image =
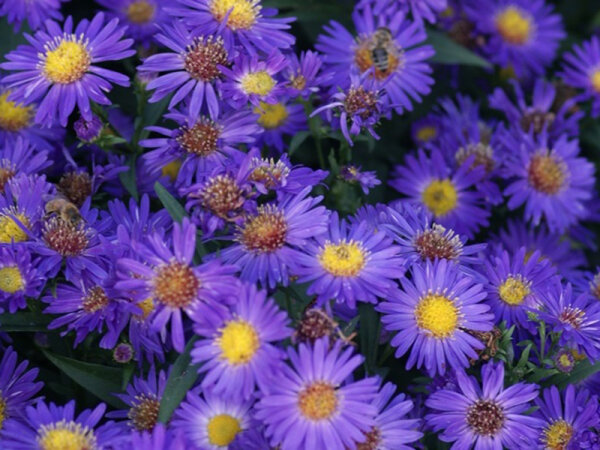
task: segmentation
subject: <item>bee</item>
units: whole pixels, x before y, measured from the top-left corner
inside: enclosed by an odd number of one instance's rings
[[[368,49],[371,53],[371,58],[376,69],[384,73],[389,69],[389,50],[390,50],[393,38],[390,30],[384,26],[376,29],[369,43]]]
[[[76,227],[83,219],[78,208],[74,204],[62,197],[56,197],[48,201],[45,206],[46,217],[53,215],[59,217],[62,221]]]

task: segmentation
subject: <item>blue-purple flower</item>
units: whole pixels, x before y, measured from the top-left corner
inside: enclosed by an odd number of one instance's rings
[[[6,16],[8,23],[14,25],[14,30],[18,32],[23,22],[27,21],[28,25],[32,30],[36,30],[42,27],[46,20],[50,19],[57,20],[62,20],[63,16],[60,12],[61,3],[69,0],[0,0],[0,16]]]
[[[600,114],[600,40],[594,35],[590,40],[573,47],[573,52],[564,55],[564,65],[561,75],[567,85],[577,88],[583,91],[582,96],[587,99],[591,98],[593,100],[592,107],[593,116]]]
[[[369,190],[376,186],[381,184],[381,181],[378,179],[375,171],[362,171],[361,166],[349,165],[341,166],[340,173],[340,178],[349,183],[354,184],[358,184],[365,195],[369,194]]]
[[[26,247],[17,245],[2,245],[0,248],[0,311],[6,309],[11,313],[26,307],[26,298],[37,298],[43,289],[46,282],[46,277],[37,269],[38,260],[32,259],[31,254]]]

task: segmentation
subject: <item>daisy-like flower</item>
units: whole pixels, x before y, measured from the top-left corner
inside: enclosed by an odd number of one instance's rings
[[[510,80],[515,94],[515,101],[511,100],[506,92],[501,88],[496,88],[489,99],[490,106],[504,113],[510,125],[516,129],[521,129],[528,134],[531,130],[536,135],[546,129],[550,138],[555,139],[564,133],[570,137],[576,137],[579,131],[578,122],[584,115],[583,111],[572,111],[576,100],[570,99],[557,106],[557,88],[551,83],[541,78],[536,80],[534,85],[530,105],[527,101],[521,85],[515,80]]]
[[[121,278],[115,286],[135,299],[138,303],[146,301],[150,298],[153,305],[151,321],[153,328],[165,335],[168,322],[171,321],[171,340],[176,351],[182,352],[185,345],[183,322],[183,313],[189,315],[195,310],[203,307],[202,303],[209,303],[212,308],[220,308],[224,304],[231,303],[237,291],[236,279],[232,275],[235,271],[235,267],[224,265],[215,260],[198,266],[192,266],[192,260],[196,245],[196,227],[186,218],[182,223],[173,225],[172,242],[166,241],[163,233],[156,233],[147,237],[145,243],[137,243],[133,249],[141,257],[142,261],[131,258],[120,258],[117,263]]]
[[[172,427],[174,431],[181,432],[186,440],[196,448],[211,450],[219,450],[226,449],[241,432],[250,428],[251,420],[250,409],[253,401],[241,401],[237,399],[226,400],[208,390],[202,391],[202,397],[199,390],[195,389],[188,393],[185,400],[175,412]]]
[[[382,183],[378,178],[375,171],[362,171],[360,166],[350,165],[345,165],[340,170],[340,177],[345,181],[352,184],[359,184],[364,194],[368,195],[370,189]]]
[[[0,16],[6,16],[8,23],[14,25],[15,33],[19,30],[23,22],[27,21],[30,29],[35,30],[41,28],[45,21],[49,19],[58,20],[62,20],[63,16],[60,12],[61,3],[69,0],[0,0]]]
[[[540,408],[533,414],[544,422],[540,429],[538,440],[539,448],[551,450],[568,450],[582,448],[581,443],[587,430],[600,424],[600,417],[598,409],[598,400],[596,396],[591,396],[587,390],[569,384],[561,395],[556,385],[543,391],[543,396],[535,400],[535,404]]]
[[[40,449],[47,450],[64,448],[65,442],[73,448],[82,449],[109,448],[114,444],[118,444],[123,437],[122,429],[113,422],[108,422],[98,427],[98,423],[102,420],[106,405],[102,403],[92,410],[86,410],[75,416],[75,401],[70,401],[64,406],[58,406],[53,403],[47,404],[40,400],[35,406],[26,407],[26,416],[24,421],[9,421],[3,433],[3,444],[14,450],[23,450]]]
[[[169,0],[95,0],[98,3],[109,11],[109,15],[117,17],[122,23],[127,25],[127,36],[133,38],[135,42],[147,48],[154,42],[154,36],[158,28],[166,22],[169,17],[165,10],[165,6],[169,4]]]
[[[438,140],[442,131],[442,124],[440,119],[435,115],[431,114],[423,118],[414,121],[411,126],[411,137],[418,148],[428,148]]]
[[[304,253],[297,257],[297,268],[295,272],[299,277],[299,283],[310,282],[311,284],[307,291],[308,295],[317,294],[319,303],[324,303],[331,299],[345,303],[351,308],[355,308],[357,301],[377,303],[377,298],[388,298],[389,291],[398,286],[394,280],[401,277],[405,270],[404,260],[398,256],[400,248],[392,244],[388,236],[382,231],[376,232],[365,222],[349,224],[344,220],[340,221],[336,211],[330,217],[328,233],[315,238],[315,242],[310,242],[303,247]]]
[[[101,105],[111,105],[110,100],[102,93],[112,90],[111,82],[123,86],[129,86],[129,80],[127,76],[99,66],[96,63],[125,59],[136,52],[130,48],[133,42],[131,39],[122,39],[126,29],[119,26],[119,19],[114,19],[105,24],[104,13],[98,13],[91,21],[83,20],[75,28],[72,17],[68,17],[62,29],[56,22],[50,21],[46,22],[46,30],[39,30],[30,40],[30,45],[23,45],[6,55],[7,62],[0,64],[1,69],[17,72],[2,79],[12,91],[7,99],[28,104],[40,101],[36,111],[35,122],[49,126],[58,121],[62,127],[67,125],[68,118],[77,105],[81,115],[89,121],[92,117],[90,100]]]
[[[391,18],[384,14],[374,15],[369,4],[363,10],[354,10],[353,19],[358,36],[356,38],[338,22],[332,21],[325,28],[327,35],[320,35],[315,48],[323,54],[326,74],[332,74],[327,83],[332,86],[348,87],[351,73],[365,74],[374,81],[376,90],[384,87],[383,100],[385,104],[395,109],[399,114],[406,110],[412,110],[412,101],[421,102],[421,96],[429,93],[434,80],[429,76],[433,69],[424,62],[435,54],[433,48],[428,45],[420,45],[427,37],[421,25],[406,19],[403,12],[398,11]]]
[[[232,48],[236,45],[241,45],[249,54],[256,54],[258,50],[268,54],[274,49],[287,49],[295,43],[295,37],[286,32],[290,27],[289,23],[293,22],[296,18],[274,18],[278,11],[272,8],[263,8],[259,0],[174,0],[175,6],[168,8],[169,13],[181,19],[192,28],[195,34],[206,35],[217,32],[222,33],[227,45]]]
[[[301,254],[299,249],[306,245],[309,239],[327,233],[328,212],[324,206],[317,206],[323,197],[308,197],[311,187],[307,187],[298,194],[289,196],[276,203],[271,203],[259,206],[255,212],[247,214],[242,223],[237,227],[234,244],[220,252],[220,259],[226,263],[237,265],[240,269],[240,276],[243,280],[274,288],[277,283],[289,284],[290,268],[295,268],[297,259]]]
[[[291,335],[287,315],[277,307],[273,300],[267,298],[265,291],[259,290],[253,285],[244,283],[237,296],[237,301],[226,314],[206,313],[193,318],[196,322],[194,329],[196,333],[204,338],[197,342],[191,352],[192,362],[201,363],[200,372],[207,372],[202,381],[202,387],[226,398],[249,399],[257,386],[266,385],[272,373],[277,373],[282,364],[283,352],[275,344]]]
[[[164,424],[157,424],[151,432],[131,432],[131,441],[123,443],[119,450],[130,450],[131,448],[149,450],[184,450],[189,449],[189,445],[183,437],[181,432],[177,433],[173,432],[171,428],[167,428]]]
[[[565,35],[560,15],[553,13],[553,8],[543,0],[485,0],[481,2],[465,3],[465,10],[469,19],[479,32],[487,36],[487,41],[483,48],[485,55],[493,62],[505,68],[509,68],[520,78],[526,78],[542,74],[546,66],[550,64],[554,58],[560,41]]]
[[[5,141],[3,146],[0,150],[0,193],[4,192],[6,183],[18,174],[24,174],[28,175],[38,173],[52,165],[52,161],[48,159],[48,152],[45,150],[39,151],[33,148],[27,140],[18,137],[14,142],[10,141]]]
[[[322,63],[322,58],[317,52],[310,51],[302,52],[299,57],[294,53],[287,55],[288,65],[282,72],[284,78],[287,82],[287,86],[288,91],[292,97],[300,97],[306,100],[311,94],[319,91],[321,85],[324,84],[324,77],[321,73]]]
[[[256,107],[262,102],[274,105],[285,91],[285,87],[279,80],[278,74],[288,65],[288,59],[281,53],[277,51],[272,53],[265,59],[260,58],[256,55],[249,56],[241,54],[235,59],[231,69],[224,67],[220,68],[227,78],[222,87],[223,98],[235,108],[240,108],[250,103]]]
[[[595,35],[589,40],[580,45],[575,45],[570,53],[564,54],[564,65],[561,75],[567,85],[582,90],[584,98],[589,98],[593,99],[592,110],[594,116],[600,115],[600,40]]]
[[[442,374],[450,367],[460,369],[469,366],[469,358],[478,359],[476,350],[484,348],[483,344],[464,330],[483,332],[491,331],[493,323],[493,315],[489,313],[489,306],[481,301],[487,296],[482,284],[476,284],[472,278],[464,274],[454,265],[445,260],[440,260],[412,266],[412,279],[402,278],[402,291],[395,291],[392,296],[377,307],[383,314],[381,321],[387,330],[397,333],[389,343],[397,348],[395,357],[399,358],[411,350],[406,365],[407,369],[424,366],[429,375]]]
[[[453,448],[463,450],[484,448],[498,450],[505,448],[517,449],[534,447],[537,434],[537,429],[540,424],[539,420],[524,413],[532,407],[531,401],[538,397],[538,385],[520,382],[504,389],[504,363],[495,364],[490,362],[481,367],[482,382],[480,386],[474,378],[459,370],[456,374],[458,382],[457,390],[442,389],[435,392],[424,402],[433,412],[426,416],[427,424],[437,432],[442,431],[438,438],[445,442],[453,442]]]
[[[256,406],[256,418],[263,421],[272,446],[280,445],[282,450],[293,450],[306,448],[339,450],[356,447],[356,443],[363,443],[366,439],[365,433],[369,432],[376,423],[374,419],[378,412],[377,407],[373,402],[378,389],[378,378],[372,377],[353,382],[348,380],[353,371],[362,363],[364,358],[360,355],[353,354],[353,348],[347,347],[343,350],[340,340],[330,347],[330,341],[325,338],[316,341],[314,345],[299,344],[298,352],[290,346],[288,351],[291,366],[285,366],[283,372],[272,380]]]
[[[544,219],[550,231],[562,232],[586,215],[586,201],[591,198],[595,181],[594,172],[594,165],[579,155],[579,144],[577,140],[569,140],[566,135],[562,135],[553,143],[549,142],[548,135],[544,130],[536,139],[532,133],[517,135],[506,133],[505,146],[513,150],[505,162],[504,173],[510,182],[503,193],[510,198],[507,204],[509,209],[513,210],[525,204],[525,220],[531,220],[536,226]]]
[[[34,382],[38,374],[38,369],[33,369],[27,370],[28,362],[24,361],[17,365],[18,360],[17,353],[13,351],[12,347],[3,350],[3,355],[0,361],[0,439],[2,439],[7,424],[15,419],[22,419],[25,415],[25,408],[32,403],[35,395],[39,392],[43,385],[43,382]]]
[[[2,245],[0,248],[0,311],[6,307],[10,313],[14,313],[18,309],[22,309],[26,307],[26,297],[37,298],[41,292],[45,284],[46,280],[44,274],[39,272],[36,266],[38,261],[34,260],[32,262],[31,254],[24,246],[12,245]]]
[[[138,69],[143,75],[159,75],[146,84],[146,89],[155,91],[148,102],[157,102],[171,93],[174,93],[169,104],[169,110],[185,99],[189,99],[189,117],[198,117],[202,108],[205,104],[212,117],[217,117],[219,113],[219,101],[217,93],[222,79],[222,72],[221,68],[229,64],[229,54],[231,47],[225,45],[220,35],[211,35],[193,36],[181,22],[177,21],[162,27],[162,32],[155,35],[154,39],[171,51],[155,54],[145,59]]]
[[[546,259],[541,259],[539,250],[526,257],[526,248],[522,247],[516,252],[510,254],[505,250],[494,255],[486,262],[486,270],[488,281],[487,289],[488,295],[486,302],[490,305],[498,323],[505,321],[508,327],[516,323],[522,326],[526,326],[528,321],[528,311],[538,306],[541,302],[540,293],[545,291],[549,280],[556,275],[556,269],[550,265],[550,261]]]
[[[289,102],[283,99],[273,104],[262,102],[253,108],[253,113],[258,116],[257,122],[263,129],[263,133],[258,136],[257,145],[266,145],[269,147],[273,147],[281,153],[286,149],[287,145],[284,141],[284,135],[293,136],[299,132],[308,129],[308,125],[305,110],[303,105]]]
[[[389,184],[400,192],[424,206],[434,216],[434,221],[459,233],[472,238],[481,226],[487,226],[490,213],[484,206],[484,198],[482,193],[472,189],[485,175],[485,170],[483,166],[471,167],[474,160],[474,155],[469,156],[459,168],[454,170],[449,167],[439,150],[433,150],[429,158],[423,150],[419,150],[417,159],[411,155],[406,156],[405,166],[397,166],[394,173],[395,177]]]

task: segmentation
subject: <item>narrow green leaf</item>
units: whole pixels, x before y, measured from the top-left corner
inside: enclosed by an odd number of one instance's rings
[[[288,151],[288,155],[292,155],[307,138],[307,137],[311,135],[312,134],[308,131],[300,131],[293,136],[290,142],[290,145]]]
[[[373,305],[366,303],[360,303],[358,308],[360,317],[359,334],[361,352],[365,357],[365,364],[367,372],[371,374],[375,372],[375,363],[377,360],[377,354],[379,341],[380,325],[379,315],[375,310]]]
[[[580,362],[569,374],[559,374],[552,377],[544,384],[548,386],[555,385],[561,390],[570,384],[575,384],[600,371],[600,362],[592,364],[587,360]]]
[[[156,182],[154,186],[155,191],[166,210],[167,210],[175,222],[181,222],[184,217],[187,217],[187,213],[181,204],[169,193],[167,189],[162,186],[159,182]]]
[[[119,399],[112,394],[122,392],[121,385],[121,381],[123,378],[122,369],[91,363],[76,360],[60,355],[52,353],[42,349],[42,351],[46,357],[50,361],[70,378],[98,398],[116,408],[123,408],[127,406]]]
[[[179,355],[172,367],[161,401],[158,418],[158,422],[167,423],[175,410],[184,398],[186,394],[193,385],[198,377],[198,372],[199,364],[191,365],[191,358],[190,353],[197,338],[195,335],[188,343],[185,348],[183,353]]]
[[[4,314],[0,314],[0,331],[5,332],[27,332],[48,331],[48,326],[54,317],[38,312],[32,312],[18,311],[12,314],[8,313]]]
[[[127,171],[119,173],[119,177],[121,182],[130,195],[137,201],[139,200],[139,196],[137,188],[135,162],[136,158],[133,154],[129,160],[128,164],[129,168]]]
[[[426,42],[433,46],[436,52],[431,61],[443,64],[458,64],[475,66],[485,68],[490,68],[491,64],[481,57],[454,41],[442,32],[429,29],[427,31],[428,38]]]

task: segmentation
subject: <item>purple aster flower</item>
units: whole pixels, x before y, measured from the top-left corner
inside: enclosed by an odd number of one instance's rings
[[[178,20],[176,22],[162,27],[162,32],[155,35],[155,39],[170,50],[170,52],[155,54],[145,59],[138,69],[143,75],[149,74],[156,75],[162,72],[167,72],[151,81],[146,85],[146,89],[155,91],[148,101],[152,103],[157,102],[169,94],[174,92],[169,104],[169,110],[185,99],[189,99],[189,111],[190,117],[197,117],[205,103],[211,117],[217,117],[219,112],[219,100],[217,94],[222,78],[222,67],[229,64],[229,53],[230,47],[226,47],[221,37],[216,35],[210,35],[195,37]]]
[[[2,439],[4,430],[9,423],[17,420],[21,420],[25,415],[25,408],[34,401],[33,397],[39,392],[43,385],[43,382],[34,382],[38,374],[38,369],[33,369],[27,370],[28,365],[28,361],[23,361],[17,365],[17,353],[13,351],[12,347],[3,350],[3,355],[0,361],[0,440]]]
[[[320,35],[315,47],[324,55],[325,73],[331,73],[331,78],[326,82],[330,85],[345,88],[349,85],[351,73],[355,71],[372,79],[376,89],[385,88],[383,95],[383,103],[395,109],[399,114],[406,110],[412,111],[412,101],[421,102],[421,95],[429,94],[433,79],[429,76],[433,69],[424,62],[435,54],[433,48],[428,45],[420,45],[427,37],[422,25],[406,19],[403,12],[399,11],[389,18],[386,14],[374,15],[368,4],[363,10],[354,10],[353,19],[358,36],[357,39],[339,23],[332,20],[325,30],[329,35]]]
[[[194,318],[196,322],[194,328],[196,334],[202,336],[201,340],[197,341],[191,353],[193,363],[202,363],[199,372],[207,372],[202,381],[202,387],[222,397],[248,399],[253,394],[256,387],[263,385],[268,386],[272,374],[278,372],[285,354],[276,347],[276,343],[291,336],[291,329],[287,327],[289,320],[285,312],[280,310],[272,299],[268,298],[265,291],[256,289],[254,285],[244,283],[237,296],[237,302],[225,313],[217,311],[203,314]]]
[[[543,397],[536,399],[535,404],[540,408],[533,414],[544,422],[540,429],[538,439],[539,448],[551,449],[572,450],[582,448],[581,442],[586,431],[600,423],[600,418],[598,408],[598,400],[596,396],[591,396],[587,390],[568,385],[562,395],[555,385],[543,391]]]
[[[405,166],[397,166],[394,173],[395,178],[390,181],[390,185],[413,200],[422,204],[433,215],[436,222],[470,238],[472,238],[481,226],[487,226],[490,213],[484,206],[484,195],[480,192],[473,190],[486,174],[483,166],[471,167],[475,158],[473,154],[455,171],[448,166],[439,150],[433,150],[429,158],[423,149],[418,151],[418,159],[409,154],[405,160]]]
[[[169,13],[181,19],[192,28],[195,34],[205,35],[221,32],[229,48],[239,45],[246,51],[254,56],[258,50],[268,54],[274,49],[285,49],[291,47],[295,41],[295,37],[286,32],[290,27],[289,23],[293,22],[296,18],[273,18],[279,12],[275,9],[262,7],[260,0],[175,0],[175,6],[167,9]]]
[[[323,197],[308,197],[311,187],[307,187],[298,194],[289,196],[276,203],[271,203],[259,206],[255,212],[247,214],[242,223],[237,228],[234,238],[236,243],[220,252],[220,259],[227,263],[237,265],[240,269],[240,276],[243,280],[274,288],[277,283],[288,284],[291,269],[295,267],[296,261],[301,253],[299,249],[306,245],[309,239],[327,232],[328,212],[324,206],[317,206]]]
[[[188,444],[183,437],[182,433],[177,433],[168,428],[163,424],[157,424],[151,432],[131,432],[131,442],[125,442],[120,450],[130,450],[131,448],[149,450],[186,450],[190,448]]]
[[[134,199],[129,199],[129,208],[121,201],[117,199],[108,202],[108,208],[117,226],[122,226],[133,241],[138,241],[143,239],[145,235],[152,234],[156,232],[170,228],[172,221],[167,211],[162,210],[155,213],[150,211],[150,200],[148,195],[143,195],[138,206]],[[126,243],[130,243],[129,239]]]
[[[540,307],[536,312],[552,331],[560,334],[560,345],[574,348],[579,352],[583,354],[593,362],[599,359],[600,355],[600,303],[586,292],[575,296],[570,282],[563,288],[559,280],[549,284],[541,296],[542,300]]]
[[[109,17],[117,17],[120,22],[127,25],[127,30],[126,35],[134,39],[136,43],[148,48],[154,41],[154,36],[158,28],[165,23],[166,23],[169,17],[165,10],[165,6],[169,4],[171,0],[97,0],[95,1],[108,10]]]
[[[381,321],[388,331],[399,331],[389,343],[397,348],[395,357],[399,358],[411,350],[406,365],[407,369],[424,366],[429,375],[442,374],[450,367],[458,369],[470,366],[468,358],[478,359],[477,350],[484,348],[483,344],[465,330],[484,332],[492,330],[493,315],[489,313],[489,306],[481,301],[487,296],[483,287],[446,260],[439,260],[432,263],[428,261],[411,267],[412,280],[405,278],[401,280],[402,290],[397,291],[377,307],[383,314]]]
[[[0,312],[6,307],[11,314],[18,310],[26,307],[26,297],[33,298],[37,298],[45,285],[46,281],[44,274],[39,272],[37,268],[37,260],[32,261],[31,254],[24,246],[12,245],[2,245],[0,248]]]
[[[288,65],[283,71],[283,76],[287,83],[287,87],[288,91],[292,97],[300,97],[307,100],[311,94],[319,91],[321,85],[323,85],[326,77],[321,72],[322,62],[322,58],[317,52],[310,51],[302,52],[299,57],[294,53],[287,55],[288,61]]]
[[[14,141],[4,141],[2,148],[0,148],[0,193],[4,193],[5,185],[10,179],[19,174],[24,174],[28,175],[38,173],[52,165],[52,161],[48,159],[48,152],[44,150],[40,151],[31,146],[29,142],[19,137]]]
[[[538,385],[520,382],[504,389],[504,363],[495,364],[490,362],[481,367],[481,386],[474,377],[470,377],[462,371],[457,371],[458,391],[441,389],[435,392],[426,400],[426,406],[434,411],[426,416],[427,423],[437,432],[444,431],[439,436],[440,440],[453,443],[453,449],[466,450],[473,448],[499,450],[503,448],[519,449],[530,448],[534,446],[538,428],[540,424],[539,420],[525,414],[531,407],[531,401],[538,396]]]
[[[418,148],[428,148],[438,140],[442,131],[442,122],[437,116],[431,114],[421,119],[415,120],[411,125],[411,133],[412,139]]]
[[[102,93],[112,90],[111,82],[123,86],[129,86],[128,76],[97,66],[96,63],[124,59],[136,53],[130,49],[133,41],[129,39],[120,40],[125,32],[125,27],[119,27],[118,19],[114,19],[104,24],[104,13],[98,13],[91,21],[84,19],[74,28],[72,17],[68,17],[62,29],[55,21],[45,22],[46,30],[37,31],[33,37],[28,37],[30,44],[21,46],[6,55],[7,62],[0,64],[1,69],[17,72],[2,79],[13,91],[7,99],[28,104],[41,100],[35,116],[35,122],[49,126],[58,121],[63,127],[67,125],[69,116],[77,105],[82,116],[88,120],[92,118],[90,101],[104,105],[111,105],[110,100]]]
[[[84,142],[92,142],[98,138],[103,130],[104,126],[103,122],[96,115],[92,115],[91,120],[87,120],[83,117],[81,117],[76,121],[74,122],[73,127],[76,134],[79,139]]]
[[[8,23],[14,25],[14,31],[18,32],[23,22],[27,21],[30,29],[35,30],[41,28],[45,21],[49,19],[58,20],[64,19],[60,11],[61,3],[69,0],[0,0],[0,16],[6,16]]]
[[[556,276],[556,269],[551,265],[549,260],[540,258],[540,251],[535,251],[530,255],[526,255],[526,248],[522,247],[516,252],[499,251],[485,262],[488,282],[487,286],[488,296],[486,301],[490,306],[496,317],[496,322],[506,321],[508,327],[516,323],[527,328],[528,317],[527,313],[541,303],[540,293],[544,292],[551,278]]]
[[[435,23],[439,14],[447,8],[447,0],[400,0],[400,8],[404,10],[409,10],[412,14],[413,18],[418,22],[427,21],[431,23]],[[383,2],[388,1],[390,0],[383,0]],[[382,0],[377,1],[382,2]]]
[[[344,220],[339,220],[337,212],[333,212],[329,221],[329,232],[317,237],[303,246],[304,253],[296,257],[297,268],[295,272],[299,277],[299,283],[310,282],[310,286],[307,291],[308,296],[316,293],[318,302],[322,304],[332,299],[338,302],[344,302],[351,308],[356,308],[356,301],[377,303],[377,298],[388,298],[390,293],[397,285],[394,280],[401,277],[405,270],[404,260],[398,256],[400,248],[392,244],[391,239],[382,231],[375,231],[365,222],[349,224]]]
[[[258,136],[257,144],[277,149],[279,153],[283,153],[287,146],[283,139],[285,135],[292,136],[296,135],[298,132],[308,130],[308,125],[304,105],[292,103],[288,101],[283,100],[272,104],[260,102],[258,106],[253,108],[253,113],[258,116],[257,123],[263,128],[263,133]]]
[[[525,203],[525,219],[531,221],[537,226],[543,218],[551,231],[562,232],[586,215],[586,201],[591,198],[595,181],[594,172],[594,165],[584,158],[579,157],[579,144],[577,140],[569,140],[566,135],[562,135],[553,143],[549,143],[547,132],[543,131],[536,139],[532,133],[517,136],[507,133],[505,139],[505,147],[513,150],[505,162],[504,175],[511,181],[503,192],[509,199],[507,205],[512,211]]]
[[[67,442],[82,449],[109,448],[123,439],[123,430],[113,422],[109,422],[97,427],[103,416],[106,406],[103,402],[92,410],[86,410],[75,416],[75,400],[69,402],[64,406],[58,406],[53,403],[38,402],[35,406],[26,407],[26,418],[25,422],[15,421],[9,421],[4,431],[3,443],[13,450],[30,450],[34,448],[50,449],[64,447],[62,443]]]
[[[132,345],[127,343],[123,342],[116,345],[113,349],[113,353],[112,353],[114,361],[120,364],[126,364],[133,360],[135,353]]]
[[[211,450],[218,450],[227,448],[233,442],[237,435],[250,428],[251,420],[250,409],[253,401],[241,401],[237,399],[224,399],[207,390],[202,391],[202,397],[198,388],[187,393],[185,401],[181,403],[175,414],[172,424],[173,431],[182,433],[186,440],[196,448]]]
[[[167,323],[171,321],[171,338],[174,348],[181,353],[185,345],[183,322],[183,312],[190,315],[206,303],[212,308],[218,308],[233,301],[232,297],[237,291],[236,279],[232,275],[235,271],[234,267],[221,264],[217,259],[198,266],[192,266],[192,260],[196,246],[196,228],[187,218],[180,224],[174,224],[171,243],[159,232],[147,237],[145,243],[137,242],[133,250],[143,261],[130,258],[120,258],[117,263],[121,279],[116,284],[116,288],[128,293],[138,303],[152,298],[152,327],[166,336]]]
[[[546,66],[552,62],[556,54],[560,40],[565,37],[561,16],[553,13],[553,7],[549,5],[543,0],[485,0],[481,2],[474,1],[465,4],[465,10],[469,19],[480,33],[487,35],[487,42],[482,49],[485,55],[493,62],[505,68],[509,68],[520,78],[526,78],[542,74]]]
[[[361,171],[361,166],[349,165],[344,165],[340,170],[340,177],[345,181],[349,183],[355,183],[359,184],[364,194],[368,195],[370,189],[382,183],[378,178],[375,171]]]
[[[352,448],[366,440],[365,433],[370,431],[375,424],[375,417],[379,411],[373,401],[377,393],[378,381],[376,377],[367,378],[357,381],[351,381],[351,373],[365,360],[362,356],[354,353],[350,346],[343,349],[340,340],[331,346],[327,338],[316,340],[314,345],[299,344],[297,352],[291,345],[288,349],[291,366],[285,366],[283,372],[273,379],[257,404],[255,417],[266,424],[266,435],[270,438],[272,447],[279,444],[282,450],[291,450],[307,448],[319,448],[337,450]]]
[[[593,99],[592,108],[592,112],[595,117],[600,114],[600,40],[595,35],[588,41],[584,42],[581,46],[575,45],[572,50],[573,52],[564,55],[564,59],[563,72],[560,74],[567,85],[583,90],[582,98],[589,99]]]
[[[279,80],[278,74],[288,65],[288,60],[280,51],[273,51],[265,60],[255,55],[250,56],[241,54],[236,57],[231,69],[222,66],[221,70],[227,78],[222,87],[223,98],[233,107],[238,109],[250,103],[256,107],[260,106],[260,102],[275,104],[286,91],[285,87]]]
[[[577,137],[579,130],[578,122],[584,115],[583,111],[573,111],[574,99],[570,99],[557,106],[557,89],[552,83],[540,78],[534,84],[530,105],[528,104],[521,85],[515,80],[510,80],[515,94],[515,101],[511,100],[506,92],[500,88],[496,88],[489,99],[490,106],[504,113],[510,125],[516,129],[521,129],[528,134],[531,130],[535,134],[540,134],[545,128],[551,138],[555,139],[564,133],[570,137]]]
[[[152,431],[157,424],[158,415],[161,401],[167,381],[168,376],[163,370],[158,373],[153,365],[148,372],[147,377],[134,377],[132,382],[126,387],[126,394],[114,394],[128,406],[128,410],[121,410],[108,413],[106,417],[113,418],[125,418],[129,419],[127,423],[130,428],[137,431]]]

